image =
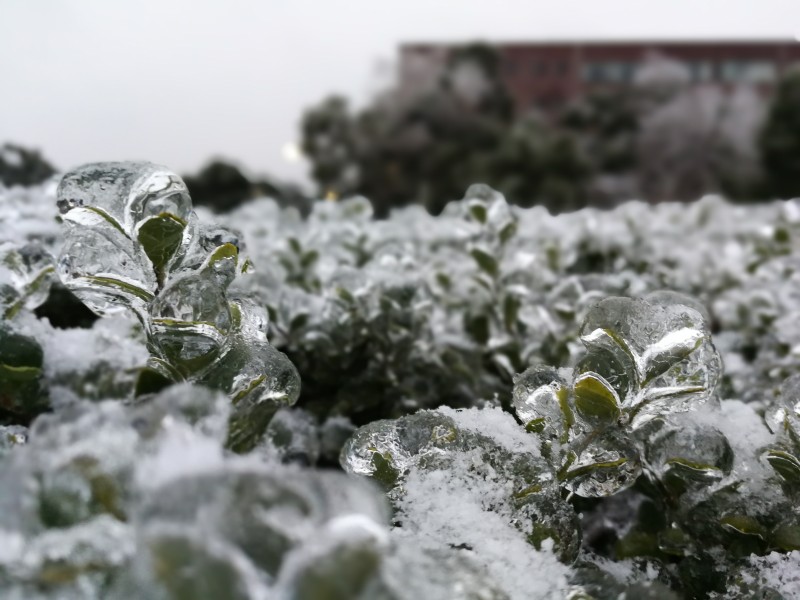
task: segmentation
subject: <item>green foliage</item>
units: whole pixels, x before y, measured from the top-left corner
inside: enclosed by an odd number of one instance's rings
[[[68,225],[67,242],[61,258],[66,284],[99,314],[129,307],[140,320],[152,355],[149,364],[142,370],[134,391],[144,395],[162,389],[165,383],[188,380],[203,383],[228,393],[235,408],[231,414],[230,447],[239,451],[252,449],[262,436],[270,420],[280,406],[294,404],[299,393],[298,375],[290,361],[266,342],[267,315],[262,307],[245,297],[229,297],[226,292],[236,276],[248,269],[249,261],[240,255],[241,242],[235,233],[225,229],[199,225],[191,212],[191,201],[185,186],[177,176],[146,163],[113,163],[84,166],[66,175],[59,188],[59,202]],[[90,242],[100,239],[127,258],[99,254]],[[114,182],[96,192],[94,186],[108,178]],[[126,190],[135,200],[124,199]]]
[[[763,193],[782,198],[791,198],[800,195],[800,163],[798,159],[800,153],[800,73],[791,69],[778,84],[773,102],[759,140],[759,147],[765,180]]]

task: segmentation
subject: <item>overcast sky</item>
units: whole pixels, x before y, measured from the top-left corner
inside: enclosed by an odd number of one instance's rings
[[[11,141],[38,148],[62,170],[92,160],[149,159],[183,172],[195,170],[213,155],[235,159],[254,173],[269,173],[286,179],[304,176],[304,165],[288,163],[280,149],[297,138],[297,127],[303,108],[336,91],[363,103],[379,85],[400,41],[436,41],[643,38],[793,38],[800,33],[800,0],[495,0],[483,2],[459,0],[0,0],[0,142]]]

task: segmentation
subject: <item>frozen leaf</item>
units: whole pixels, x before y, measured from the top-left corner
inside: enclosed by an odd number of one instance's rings
[[[49,405],[43,379],[43,350],[35,339],[15,332],[8,322],[0,321],[0,409],[9,413],[26,417],[30,417],[46,409]]]
[[[404,526],[425,529],[423,517],[443,528],[442,534],[459,535],[448,525],[450,518],[442,513],[452,497],[460,497],[462,502],[474,504],[475,515],[491,510],[502,515],[524,535],[527,542],[539,549],[545,540],[551,540],[558,555],[565,561],[574,559],[578,537],[574,513],[560,501],[554,474],[528,443],[527,435],[504,417],[490,410],[461,412],[424,411],[393,421],[377,421],[359,429],[343,448],[341,462],[346,471],[370,476],[382,484],[401,511]],[[415,499],[424,494],[429,494],[427,510],[413,506]],[[445,538],[446,542],[456,545],[464,540]]]
[[[707,485],[717,482],[730,473],[733,465],[733,451],[724,434],[718,430],[705,425],[682,423],[676,426],[667,421],[664,427],[656,433],[648,436],[646,456],[649,468],[676,496],[699,485]]]
[[[175,254],[181,243],[186,225],[187,224],[169,213],[148,218],[140,223],[137,229],[137,240],[153,265],[160,287],[164,284],[168,264]]]
[[[9,244],[0,244],[0,309],[6,319],[11,318],[24,308],[30,310],[34,309],[44,302],[49,294],[50,288],[55,279],[55,269],[54,260],[46,250],[39,244],[31,243],[20,247]]]
[[[721,360],[710,340],[707,325],[698,311],[684,304],[669,304],[681,300],[681,296],[661,295],[654,299],[664,305],[626,298],[606,298],[589,309],[581,329],[581,339],[587,351],[576,367],[571,383],[566,383],[552,370],[532,368],[515,380],[514,409],[530,431],[552,444],[559,441],[547,455],[556,463],[560,478],[567,488],[581,495],[609,495],[632,485],[641,471],[643,447],[635,434],[657,418],[688,411],[706,402],[713,392],[720,375]]]
[[[261,438],[270,420],[279,408],[293,405],[297,401],[300,391],[300,379],[296,369],[286,356],[265,342],[253,342],[234,333],[227,349],[203,374],[199,381],[211,387],[223,391],[230,396],[232,405],[228,442],[230,448],[239,452],[245,452],[253,448]]]

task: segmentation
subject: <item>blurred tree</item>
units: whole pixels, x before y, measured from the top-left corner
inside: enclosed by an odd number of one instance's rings
[[[196,205],[207,206],[216,212],[230,211],[250,199],[264,196],[272,198],[284,206],[294,206],[303,214],[307,214],[310,209],[311,200],[304,195],[297,187],[284,185],[265,179],[253,181],[247,178],[237,166],[217,158],[204,167],[195,175],[185,175],[183,178]]]
[[[195,204],[207,206],[218,212],[226,212],[238,206],[251,197],[252,185],[248,178],[235,165],[219,160],[214,160],[199,171],[197,175],[187,175],[183,177]]]
[[[759,174],[756,138],[764,117],[763,100],[751,89],[739,88],[730,93],[719,88],[694,86],[687,66],[659,55],[649,56],[629,80],[575,102],[559,114],[543,117],[534,111],[514,117],[512,100],[501,79],[499,56],[491,47],[477,44],[441,53],[420,54],[405,62],[400,85],[386,91],[364,110],[352,111],[342,97],[331,97],[307,112],[303,122],[303,146],[321,195],[337,197],[361,194],[372,200],[377,216],[385,216],[393,207],[422,202],[434,215],[476,181],[486,183],[503,192],[512,203],[523,205],[544,204],[553,212],[576,209],[586,205],[610,206],[639,196],[650,201],[693,200],[708,192],[723,192],[732,197],[750,197]],[[772,145],[786,145],[786,134],[778,129]]]
[[[800,197],[800,70],[792,69],[780,82],[767,116],[766,122],[759,138],[759,146],[764,177],[763,193],[771,197],[784,198]]]
[[[495,151],[474,157],[472,168],[477,178],[500,190],[513,202],[522,206],[544,205],[553,213],[580,209],[587,204],[586,185],[592,169],[579,151],[575,137],[566,132],[558,130],[537,115],[531,114],[512,125]]]
[[[302,136],[302,151],[312,164],[312,176],[320,187],[321,196],[346,196],[355,193],[358,187],[357,168],[358,161],[356,146],[359,133],[355,117],[350,112],[346,99],[338,96],[333,96],[324,100],[321,104],[305,112],[301,126]]]
[[[499,75],[498,56],[490,47],[476,44],[464,47],[452,53],[438,74],[416,89],[394,89],[382,94],[373,105],[356,115],[352,114],[343,98],[331,97],[306,112],[302,127],[304,152],[312,163],[312,175],[319,185],[321,195],[344,196],[362,193],[372,201],[377,215],[385,216],[391,208],[414,202],[423,202],[433,214],[440,212],[446,202],[459,197],[475,179],[474,164],[480,155],[487,155],[497,150],[512,121],[513,105]]]
[[[725,192],[739,196],[747,194],[758,174],[755,149],[757,134],[763,120],[763,104],[752,91],[742,88],[729,92],[716,88],[686,88],[642,117],[637,147],[639,190],[650,201],[673,200],[694,200],[707,193]]]
[[[27,149],[21,146],[6,142],[0,149],[0,183],[10,187],[14,185],[27,186],[38,184],[44,181],[56,173],[55,168],[45,159],[41,155],[39,151]]]
[[[559,126],[572,135],[579,154],[585,163],[589,172],[586,176],[587,182],[586,199],[589,204],[599,206],[612,206],[624,198],[633,198],[637,193],[635,174],[638,162],[636,145],[640,117],[636,94],[629,87],[590,95],[568,106],[559,118]]]

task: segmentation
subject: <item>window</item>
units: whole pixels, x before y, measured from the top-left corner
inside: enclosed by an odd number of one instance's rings
[[[625,83],[631,81],[633,77],[634,69],[632,63],[624,62],[608,62],[604,68],[607,80],[620,83]]]
[[[721,76],[723,81],[731,83],[747,83],[756,84],[773,82],[777,76],[777,70],[774,63],[767,61],[754,61],[730,60],[722,63],[721,68]]]
[[[750,83],[756,84],[773,83],[777,78],[777,69],[775,64],[767,61],[751,61],[747,66],[745,73],[745,80]]]
[[[712,81],[714,77],[714,64],[710,61],[692,61],[687,64],[687,67],[690,73],[691,79],[694,83],[700,83]]]
[[[583,65],[583,79],[588,82],[593,83],[604,81],[604,71],[602,63],[588,63]]]
[[[588,82],[596,83],[601,82],[626,83],[632,80],[634,72],[634,64],[627,62],[611,61],[605,62],[597,62],[585,64],[583,70],[583,79]]]
[[[736,83],[743,80],[746,68],[746,64],[744,61],[728,60],[722,63],[720,67],[720,75],[722,80],[729,83]]]

